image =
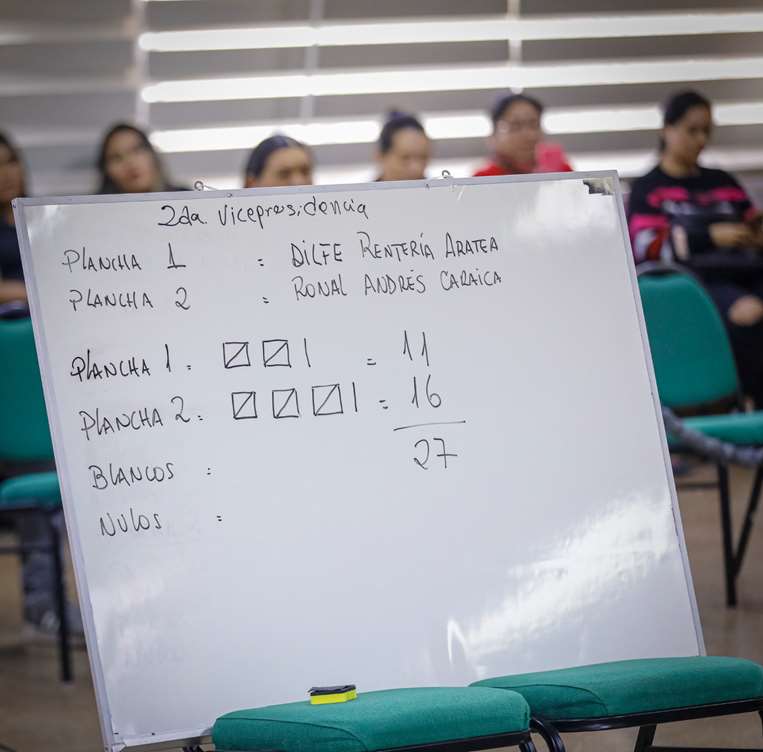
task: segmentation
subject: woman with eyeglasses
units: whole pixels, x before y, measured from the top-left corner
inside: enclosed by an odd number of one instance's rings
[[[543,140],[541,121],[544,106],[537,100],[525,94],[510,94],[502,97],[496,102],[491,112],[493,132],[489,139],[489,144],[493,154],[492,161],[477,171],[474,176],[493,176],[528,173],[555,172],[566,172],[572,170],[560,146]]]

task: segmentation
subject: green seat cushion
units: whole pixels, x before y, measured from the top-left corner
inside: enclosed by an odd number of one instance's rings
[[[30,473],[10,478],[0,483],[0,508],[31,502],[39,506],[53,508],[61,505],[60,491],[57,476],[53,470],[48,472]]]
[[[642,659],[598,664],[565,669],[500,677],[476,682],[476,686],[486,686],[512,690],[523,695],[529,703],[532,713],[549,721],[600,718],[644,713],[742,700],[763,698],[763,667],[751,661],[737,658],[701,656],[659,659]]]
[[[743,413],[730,413],[726,414],[691,417],[685,419],[685,423],[689,427],[699,431],[708,436],[736,445],[763,445],[763,411]]]
[[[527,703],[521,695],[487,687],[453,688],[398,689],[361,693],[356,700],[338,704],[312,705],[307,701],[237,711],[218,717],[211,734],[217,750],[281,750],[288,752],[371,752],[408,746],[527,731],[530,715]]]

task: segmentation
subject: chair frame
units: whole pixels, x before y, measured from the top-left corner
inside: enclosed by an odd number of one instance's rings
[[[726,464],[716,463],[717,480],[713,482],[702,482],[677,484],[678,489],[691,491],[714,487],[718,489],[719,495],[726,598],[727,606],[734,607],[738,604],[737,587],[737,580],[741,571],[763,488],[763,464],[757,467],[753,481],[739,537],[736,543],[734,542],[728,468]],[[644,262],[637,267],[637,277],[660,274],[680,274],[690,277],[702,287],[702,282],[692,270],[672,262]],[[740,392],[729,396],[730,403],[742,409],[742,396]],[[689,454],[702,458],[701,454],[685,449],[678,449],[676,453]]]
[[[498,749],[509,746],[518,746],[521,752],[537,752],[531,737],[531,730],[526,731],[475,737],[465,739],[453,740],[385,749],[378,752],[476,752],[482,750]],[[285,752],[277,747],[259,750],[241,750],[236,752]],[[200,746],[187,746],[182,748],[182,752],[204,752]]]
[[[733,537],[728,468],[720,463],[717,467],[720,501],[724,564],[726,583],[726,601],[728,606],[733,607],[737,606],[737,579],[741,571],[760,498],[763,481],[763,464],[756,469],[738,541],[734,543]]]
[[[51,509],[43,509],[31,500],[27,503],[0,506],[0,516],[12,520],[24,515],[43,517],[50,537],[48,544],[20,544],[0,547],[0,555],[16,555],[20,556],[37,551],[43,551],[51,554],[53,573],[55,608],[59,623],[57,638],[61,681],[68,683],[73,680],[73,674],[68,616],[66,612],[63,563],[61,552],[61,537],[54,521],[55,514],[59,512],[59,508]]]
[[[562,720],[553,720],[532,716],[530,728],[543,738],[551,752],[565,752],[566,748],[560,734],[564,732],[588,732],[639,727],[639,732],[633,752],[763,752],[762,748],[747,748],[743,750],[734,748],[661,746],[652,744],[658,725],[673,722],[757,712],[763,724],[763,698],[672,709],[647,713],[609,716],[605,717]]]

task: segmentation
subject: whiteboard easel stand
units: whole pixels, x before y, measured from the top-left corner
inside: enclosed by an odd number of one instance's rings
[[[529,183],[545,181],[566,181],[595,180],[606,184],[618,199],[622,195],[616,171],[515,175],[491,178],[453,178],[449,176],[421,181],[405,181],[348,185],[251,189],[236,191],[175,192],[162,194],[138,194],[128,197],[117,195],[17,199],[13,203],[25,272],[31,291],[29,299],[38,347],[42,378],[47,404],[57,404],[52,377],[53,368],[48,359],[45,333],[40,326],[42,316],[28,231],[23,208],[39,205],[62,205],[156,202],[160,195],[162,200],[187,202],[200,199],[249,198],[256,196],[297,195],[303,193],[326,194],[345,192],[383,191],[422,187],[429,189],[449,187],[453,190],[491,183]],[[643,314],[639,297],[633,258],[630,254],[627,263],[631,286],[652,393],[655,418],[660,436],[665,472],[667,481],[699,653],[704,654],[705,650],[683,532],[680,513],[671,467]],[[182,747],[188,751],[211,740],[205,732],[189,735],[183,732],[169,732],[131,739],[129,746],[113,731],[103,669],[96,650],[89,650],[88,655],[92,672],[101,727],[106,752],[114,752],[127,748],[132,752]],[[82,546],[76,527],[69,534],[78,592],[89,593]],[[94,617],[90,602],[85,598],[81,604],[84,626],[89,645],[96,646]],[[67,466],[67,445],[56,424],[50,426],[56,455],[61,466]],[[626,248],[631,247],[622,202],[617,200],[621,236]],[[74,502],[68,475],[60,479],[65,510]]]

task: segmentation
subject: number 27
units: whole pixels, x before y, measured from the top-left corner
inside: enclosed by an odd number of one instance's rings
[[[435,453],[434,457],[442,460],[442,465],[444,469],[448,469],[448,458],[456,458],[458,454],[447,451],[445,440],[438,437],[433,437],[432,439],[422,438],[414,443],[414,447],[419,453],[418,457],[414,455],[413,460],[416,465],[422,469],[429,470],[429,463],[432,456],[432,449],[431,442],[439,442],[441,448],[440,451]]]

